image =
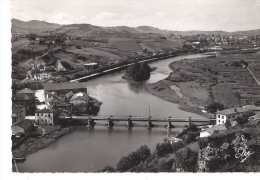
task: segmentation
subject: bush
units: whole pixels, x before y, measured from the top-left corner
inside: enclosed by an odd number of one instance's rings
[[[179,142],[176,142],[172,144],[173,152],[175,152],[184,146],[184,143],[181,141],[177,141]]]
[[[102,169],[98,171],[101,172],[116,172],[115,168],[111,166],[107,165]]]
[[[158,165],[158,170],[156,171],[161,172],[169,172],[174,171],[172,169],[174,161],[175,160],[171,159],[166,161],[165,160],[161,160]]]
[[[198,129],[197,125],[196,125],[192,123],[187,127],[186,131],[187,130],[189,132],[198,132],[199,129]]]
[[[197,170],[197,165],[198,153],[193,151],[186,147],[187,148],[182,149],[181,151],[177,151],[176,154],[176,164],[182,168],[185,172],[196,172]]]
[[[160,144],[159,142],[156,146],[156,148],[155,152],[158,157],[161,157],[165,155],[173,152],[173,146],[169,143],[171,142],[165,142]]]
[[[200,138],[198,141],[198,142],[200,149],[201,149],[205,148],[208,144],[208,138]]]
[[[116,166],[116,170],[121,172],[125,172],[136,166],[147,159],[150,155],[151,155],[150,150],[146,145],[144,145],[142,146],[134,152],[130,153],[129,155],[125,157],[125,156],[120,159]]]
[[[248,122],[248,118],[243,116],[238,116],[236,119],[236,120],[239,125],[243,125],[247,123]]]
[[[197,132],[188,132],[185,138],[185,143],[189,144],[190,143],[196,141],[196,137],[200,134]]]
[[[227,120],[225,123],[225,127],[228,129],[230,126],[231,128],[231,124],[230,120]]]
[[[224,109],[224,105],[218,102],[213,102],[215,103],[210,104],[206,107],[205,108],[206,111],[210,113],[214,113],[219,110],[223,110]]]

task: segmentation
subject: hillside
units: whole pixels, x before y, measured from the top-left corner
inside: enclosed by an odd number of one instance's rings
[[[16,19],[12,19],[12,33],[25,33],[36,32],[51,31],[55,30],[55,32],[60,33],[77,33],[73,35],[91,35],[92,33],[96,34],[105,33],[109,34],[114,33],[140,34],[151,34],[151,33],[155,34],[168,35],[172,34],[186,36],[190,36],[198,34],[202,34],[209,35],[213,34],[218,35],[216,34],[223,35],[255,35],[260,34],[260,29],[253,30],[241,31],[230,32],[218,30],[214,31],[207,31],[197,30],[185,31],[163,30],[155,27],[149,26],[128,27],[126,26],[105,27],[101,27],[88,24],[73,24],[63,25],[52,23],[47,23],[49,22],[35,20],[29,21],[23,21]]]
[[[46,31],[51,31],[61,26],[62,25],[51,23],[47,23],[49,22],[35,20],[29,21],[21,21],[17,19],[13,19],[11,20],[12,24],[12,27],[11,32],[14,33],[21,34],[34,33],[38,33]]]
[[[140,148],[126,156],[122,157],[117,163],[116,168],[108,165],[98,172],[260,172],[259,163],[260,159],[259,152],[260,154],[259,147],[260,147],[259,140],[259,122],[253,121],[243,125],[238,125],[231,127],[227,130],[223,131],[215,131],[211,136],[203,138],[199,138],[199,129],[195,128],[186,128],[187,135],[179,138],[183,139],[177,142],[171,143],[165,139],[165,141],[156,145],[156,149],[152,151],[145,145],[141,146]]]

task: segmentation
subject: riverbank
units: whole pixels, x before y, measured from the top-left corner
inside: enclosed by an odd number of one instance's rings
[[[44,135],[37,137],[27,137],[21,145],[16,148],[12,150],[13,157],[18,158],[25,158],[29,155],[35,153],[40,150],[49,146],[55,142],[60,138],[70,133],[76,129],[76,127],[66,127],[56,126],[52,126],[52,129],[50,130],[46,130]]]
[[[179,104],[179,108],[183,110],[196,113],[209,118],[209,114],[203,112],[204,108],[212,102],[221,102],[226,108],[254,103],[259,100],[260,87],[259,87],[250,73],[243,66],[235,65],[242,59],[249,63],[256,63],[256,62],[260,55],[255,53],[250,55],[240,54],[219,55],[215,58],[208,58],[184,59],[180,61],[176,61],[169,64],[169,67],[172,71],[170,75],[165,79],[153,84],[148,84],[145,89],[148,92],[158,97],[167,101]]]

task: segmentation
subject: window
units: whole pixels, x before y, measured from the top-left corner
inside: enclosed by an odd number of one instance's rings
[[[222,115],[222,119],[224,119],[224,115]]]
[[[218,118],[220,118],[220,115],[218,115]]]
[[[220,119],[219,122],[220,124]]]

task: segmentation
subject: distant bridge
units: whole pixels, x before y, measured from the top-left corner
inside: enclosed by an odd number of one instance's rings
[[[146,123],[148,128],[152,128],[156,126],[152,123],[165,123],[165,127],[168,128],[173,128],[175,127],[171,124],[174,123],[187,123],[187,125],[191,123],[194,123],[202,125],[207,125],[211,124],[216,121],[214,120],[216,119],[190,118],[192,117],[186,118],[174,118],[170,117],[162,119],[158,118],[154,118],[150,116],[149,117],[133,116],[71,116],[67,117],[60,117],[60,119],[65,119],[69,122],[83,122],[90,126],[94,126],[98,123],[95,122],[102,122],[100,121],[107,122],[107,127],[113,127],[115,124],[115,122],[126,122],[126,126],[130,128],[134,126],[134,122],[144,122]]]

